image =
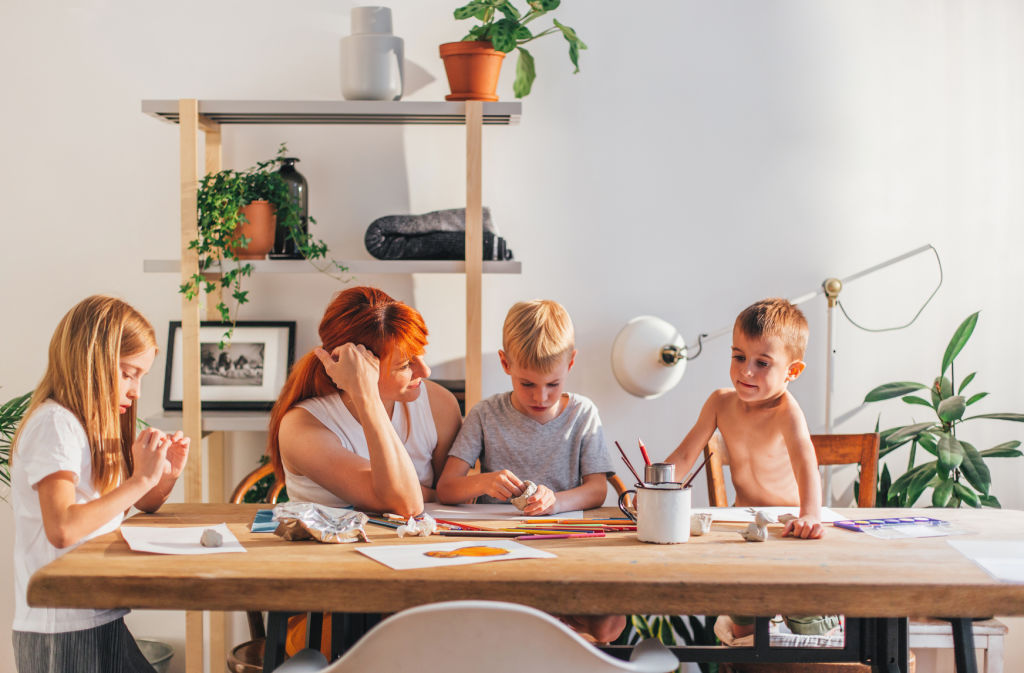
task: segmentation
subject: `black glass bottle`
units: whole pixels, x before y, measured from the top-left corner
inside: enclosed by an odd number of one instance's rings
[[[278,172],[288,185],[291,196],[298,212],[299,220],[299,229],[304,233],[308,233],[308,184],[305,178],[295,169],[295,164],[300,159],[291,157],[281,158],[281,166]],[[274,247],[268,257],[275,259],[303,259],[302,253],[296,250],[295,242],[288,235],[288,228],[279,221],[277,227]]]

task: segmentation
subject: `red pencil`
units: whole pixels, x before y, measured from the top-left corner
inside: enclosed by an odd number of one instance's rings
[[[648,453],[644,444],[641,439],[638,438],[638,442],[641,453],[646,465],[650,465],[652,464]]]
[[[524,535],[516,537],[515,540],[519,541],[524,540],[542,540],[576,538],[606,537],[604,532],[591,532],[589,533],[580,533],[558,534],[544,535],[546,534],[536,535]]]

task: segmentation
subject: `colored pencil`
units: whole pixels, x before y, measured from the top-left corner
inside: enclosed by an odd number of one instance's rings
[[[597,524],[610,524],[614,525],[631,520],[626,517],[612,517],[614,518],[592,519],[587,518],[567,519],[522,519],[521,523],[541,524],[546,523],[571,524],[574,523]]]
[[[496,531],[466,530],[445,530],[436,533],[443,536],[468,537],[491,538],[515,538],[523,535],[518,532]]]
[[[648,453],[644,444],[641,439],[638,438],[638,442],[641,453],[646,465],[651,465],[652,463]]]
[[[397,529],[401,525],[405,525],[396,522],[384,520],[382,519],[368,518],[368,522],[381,526],[388,527],[393,529]]]
[[[527,540],[558,539],[581,538],[605,537],[605,533],[577,533],[553,535],[522,535],[515,538],[518,541]]]
[[[712,456],[714,452],[709,452],[704,459],[698,468],[689,476],[687,480],[683,483],[682,488],[688,488],[695,477],[698,475],[705,465],[708,459]]]
[[[643,484],[643,481],[632,465],[618,441],[617,440],[614,442],[620,453],[622,458],[626,464],[629,469],[637,480],[637,485]]]
[[[494,530],[486,528],[472,525],[461,522],[457,522],[444,519],[435,518],[436,522],[451,526],[455,526],[461,529],[483,531]]]

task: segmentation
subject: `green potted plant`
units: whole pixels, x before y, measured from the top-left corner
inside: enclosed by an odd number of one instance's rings
[[[0,407],[0,486],[5,494],[10,489],[10,453],[15,432],[27,409],[32,393],[27,393],[9,400]]]
[[[502,60],[505,54],[515,50],[519,52],[513,89],[516,97],[521,98],[529,94],[536,75],[533,55],[522,46],[548,34],[561,33],[569,45],[569,57],[577,73],[579,51],[587,48],[573,29],[552,18],[552,26],[534,33],[535,26],[527,25],[559,7],[561,0],[528,0],[525,14],[516,8],[510,0],[472,0],[467,4],[453,11],[456,20],[475,19],[480,23],[471,27],[461,42],[441,44],[440,49],[452,91],[446,100],[479,100],[494,101],[498,99],[495,93]]]
[[[252,274],[254,268],[247,260],[262,259],[273,246],[277,221],[286,227],[298,251],[320,271],[331,274],[331,269],[342,272],[348,269],[332,260],[327,265],[316,263],[327,258],[327,246],[302,228],[297,206],[293,201],[288,184],[277,170],[287,155],[287,145],[282,143],[275,157],[242,171],[224,170],[204,176],[197,192],[198,222],[198,236],[189,242],[189,249],[196,250],[199,256],[198,272],[179,287],[179,292],[192,300],[202,290],[212,292],[221,287],[229,291],[237,306],[248,302],[248,291],[242,289],[242,278]],[[230,309],[222,299],[216,307],[223,322],[232,323]],[[229,340],[232,333],[230,326],[223,337]],[[314,225],[317,221],[309,216],[308,221]],[[204,274],[216,275],[214,279],[207,278]]]
[[[998,499],[990,493],[991,474],[985,458],[1021,456],[1019,440],[1006,441],[980,451],[959,433],[960,426],[967,421],[985,419],[1024,422],[1024,413],[991,413],[965,416],[967,409],[989,395],[982,391],[966,397],[963,392],[974,380],[976,371],[964,376],[957,385],[955,374],[955,359],[970,339],[978,320],[979,313],[975,312],[960,324],[949,343],[942,359],[940,373],[930,386],[914,382],[893,382],[876,387],[866,395],[865,404],[900,397],[904,403],[928,408],[936,419],[881,430],[880,458],[909,443],[910,451],[906,472],[893,482],[886,465],[881,468],[877,503],[879,507],[912,507],[927,489],[932,488],[931,504],[937,507],[959,507],[962,502],[975,507],[1001,507]],[[923,449],[935,459],[916,465],[918,447]],[[912,394],[927,389],[928,397]]]

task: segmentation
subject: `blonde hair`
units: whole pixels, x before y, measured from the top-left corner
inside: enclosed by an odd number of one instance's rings
[[[150,323],[135,309],[120,299],[95,294],[78,303],[60,321],[50,341],[46,372],[34,392],[25,415],[26,420],[43,402],[51,399],[72,412],[84,427],[91,452],[93,484],[100,492],[107,492],[133,472],[131,447],[135,437],[136,403],[123,415],[118,413],[119,392],[118,365],[120,358],[134,356],[156,346],[155,333]],[[12,459],[16,450],[22,424],[13,442]]]
[[[770,298],[756,302],[742,311],[736,319],[735,327],[748,337],[756,339],[767,337],[780,339],[789,356],[797,360],[803,359],[808,339],[808,325],[804,314],[786,299],[778,298]]]
[[[567,311],[559,303],[549,300],[534,300],[515,303],[509,310],[503,328],[503,349],[510,363],[539,372],[548,372],[560,363],[562,359],[574,350],[574,328]]]

